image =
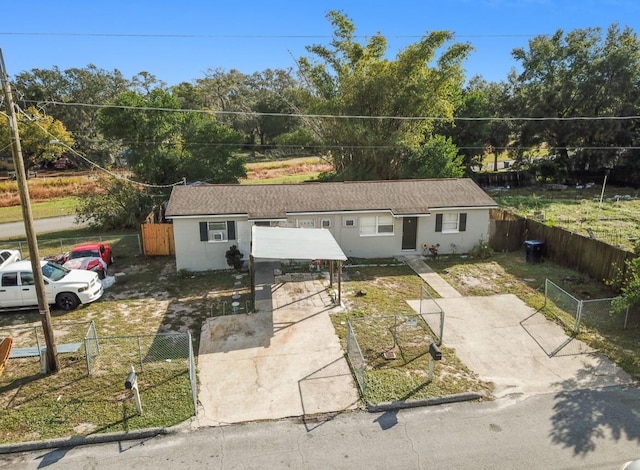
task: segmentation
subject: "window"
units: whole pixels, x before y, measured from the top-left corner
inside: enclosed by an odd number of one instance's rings
[[[297,227],[302,228],[314,228],[315,226],[315,220],[312,218],[305,218],[303,219],[296,219],[296,223]]]
[[[274,220],[257,220],[253,222],[255,226],[268,227],[275,227],[286,226],[286,221]]]
[[[5,287],[10,287],[17,286],[18,284],[18,276],[16,272],[12,272],[8,273],[4,273],[2,276],[2,286]]]
[[[21,272],[20,275],[21,280],[21,284],[22,286],[26,286],[35,285],[34,276],[32,272]]]
[[[354,218],[348,218],[344,219],[344,226],[347,227],[355,227],[357,224],[357,220]]]
[[[394,222],[393,217],[389,215],[390,216],[360,216],[360,235],[363,236],[390,235],[394,235]]]
[[[444,214],[436,214],[436,226],[435,231],[445,233],[456,233],[466,231],[466,225],[467,213],[446,213]]]
[[[321,219],[320,224],[322,228],[329,228],[332,226],[331,221],[330,219]]]
[[[200,232],[200,241],[217,242],[221,242],[231,240],[235,240],[235,221],[217,221],[213,222],[199,222]]]

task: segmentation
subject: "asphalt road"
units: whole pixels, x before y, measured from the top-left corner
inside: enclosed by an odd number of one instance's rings
[[[70,216],[58,217],[40,219],[34,220],[35,229],[37,234],[64,230],[79,227],[75,222],[75,215]],[[10,223],[0,224],[0,239],[14,237],[26,236],[26,234],[23,221]]]
[[[142,440],[122,441],[99,445],[0,455],[0,468],[22,469],[95,469],[104,470],[176,468],[185,469],[362,469],[613,469],[620,469],[622,463],[640,457],[640,391],[636,388],[615,387],[607,389],[571,391],[528,396],[516,395],[482,403],[462,403],[373,414],[361,411],[341,414],[326,421],[303,422],[290,420],[271,421],[189,430],[187,426],[171,434]]]

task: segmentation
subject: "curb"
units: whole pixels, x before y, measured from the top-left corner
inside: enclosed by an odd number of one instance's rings
[[[395,401],[378,404],[366,403],[367,411],[372,412],[391,411],[395,410],[419,407],[440,405],[465,401],[470,401],[488,398],[483,394],[472,392],[465,392],[442,397],[421,400],[405,401]]]
[[[96,434],[84,436],[75,436],[67,438],[60,438],[41,441],[33,441],[11,444],[6,444],[0,445],[0,454],[5,454],[50,449],[81,446],[86,445],[140,439],[145,439],[161,435],[168,435],[177,431],[172,428],[149,428],[123,433],[116,433]]]

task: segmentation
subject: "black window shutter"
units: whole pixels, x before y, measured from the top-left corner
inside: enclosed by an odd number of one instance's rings
[[[436,214],[436,226],[435,231],[438,232],[442,232],[442,228],[443,216],[442,214]]]
[[[460,213],[459,216],[459,231],[466,231],[466,227],[467,215],[466,213]]]
[[[199,223],[200,231],[200,241],[208,241],[208,223],[206,222],[201,222]]]
[[[228,240],[235,240],[236,238],[235,221],[227,221],[227,232]]]

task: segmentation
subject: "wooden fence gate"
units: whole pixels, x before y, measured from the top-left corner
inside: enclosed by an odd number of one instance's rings
[[[143,246],[144,255],[175,255],[175,245],[172,224],[158,223],[143,223],[141,227]]]

